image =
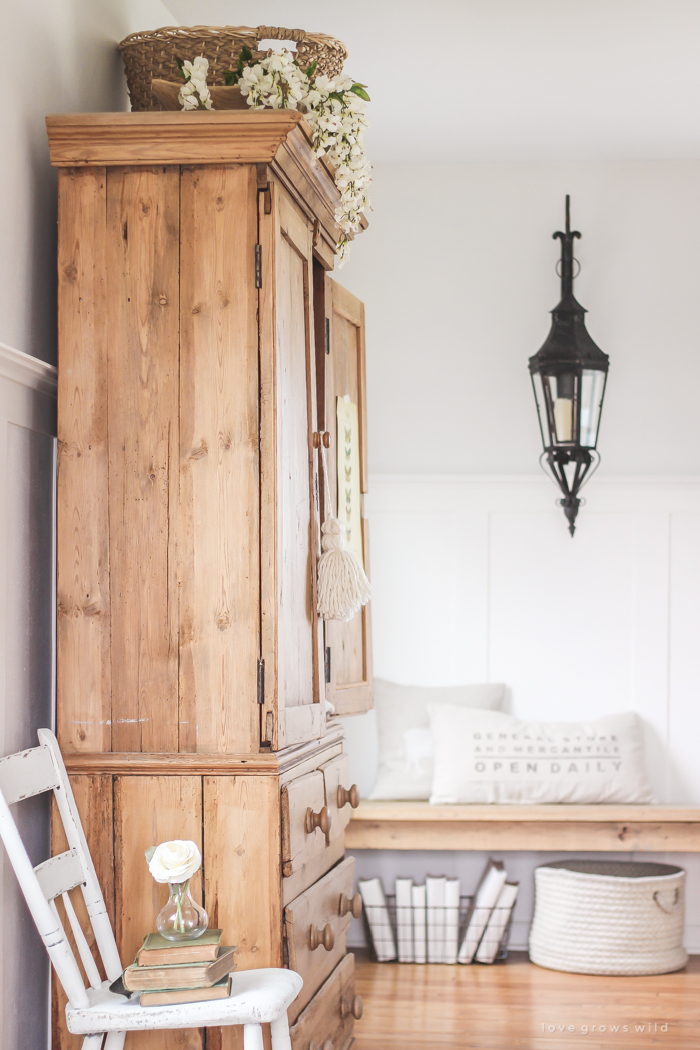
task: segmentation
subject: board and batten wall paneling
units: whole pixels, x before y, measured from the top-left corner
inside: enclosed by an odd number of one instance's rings
[[[443,685],[483,681],[504,681],[511,711],[520,718],[572,720],[635,709],[644,721],[648,771],[659,803],[700,804],[700,770],[688,742],[700,731],[700,648],[694,641],[700,634],[700,479],[607,478],[599,474],[585,490],[587,502],[580,512],[575,538],[569,536],[554,485],[545,478],[512,478],[375,476],[366,497],[373,541],[375,675],[404,683]]]
[[[54,509],[56,454],[56,368],[0,343],[0,491],[4,494],[0,507],[0,756],[37,746],[37,729],[53,725],[55,630],[53,591],[55,558],[54,541]],[[0,846],[0,891],[3,919],[0,935],[0,1046],[5,1047],[46,1047],[49,1018],[49,962],[4,849]],[[48,858],[50,851],[50,797],[38,796],[13,806],[13,815],[34,865]]]
[[[507,683],[507,708],[518,717],[569,721],[634,709],[643,720],[648,774],[659,804],[700,804],[700,765],[697,760],[700,709],[700,478],[612,478],[598,473],[587,488],[574,539],[570,538],[553,483],[536,477],[414,476],[372,475],[366,505],[372,532],[374,659],[376,676],[408,684],[443,685],[490,681]],[[358,876],[382,873],[389,889],[396,874],[422,876],[422,867],[463,877],[465,893],[472,891],[486,856],[433,853],[426,859],[417,854],[358,851]],[[377,760],[376,715],[345,719],[352,778],[366,795],[373,785]],[[503,857],[522,886],[512,944],[524,948],[532,904],[530,887],[534,866],[556,856],[524,852]],[[688,870],[686,943],[691,951],[700,951],[700,858],[690,854],[656,855]],[[362,939],[355,923],[353,944]]]

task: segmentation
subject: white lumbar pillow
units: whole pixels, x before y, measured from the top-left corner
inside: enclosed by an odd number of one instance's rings
[[[454,705],[456,709],[471,708],[499,710],[506,687],[502,684],[469,685],[452,687],[432,687],[406,686],[374,678],[374,700],[377,716],[379,744],[379,760],[377,780],[369,798],[373,800],[425,800],[429,798],[433,781],[433,749],[428,708],[431,703]]]
[[[435,769],[430,804],[483,803],[652,803],[654,799],[646,777],[641,724],[637,714],[629,712],[580,723],[550,723],[519,720],[503,713],[467,709],[450,704],[431,704],[429,709],[435,757]]]

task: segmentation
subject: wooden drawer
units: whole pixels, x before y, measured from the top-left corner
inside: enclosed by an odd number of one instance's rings
[[[336,804],[333,810],[326,804],[326,782],[323,771],[319,768],[287,783],[281,790],[282,861],[283,883],[283,905],[288,904],[330,869],[344,854],[344,835],[336,835],[334,823],[340,823]],[[326,824],[328,835],[322,830],[321,823]],[[325,765],[331,765],[335,759]]]
[[[354,868],[354,858],[347,858],[285,908],[285,922],[289,967],[299,973],[304,981],[304,986],[289,1011],[290,1020],[296,1018],[346,953],[346,935],[351,919],[350,913],[341,916],[341,898],[352,896]]]
[[[354,993],[354,955],[348,954],[339,964],[300,1015],[290,1030],[292,1050],[314,1050],[314,1046],[320,1050],[346,1050],[352,1040],[354,1021],[362,1016],[362,1000]]]
[[[319,767],[324,776],[325,796],[326,804],[331,820],[330,838],[343,837],[351,816],[352,808],[349,796],[351,787],[354,787],[353,798],[357,806],[359,799],[356,786],[350,784],[349,759],[347,755],[341,754]]]

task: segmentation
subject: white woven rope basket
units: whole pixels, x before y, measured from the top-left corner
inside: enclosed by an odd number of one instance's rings
[[[666,864],[592,861],[558,861],[537,868],[535,872],[535,909],[529,942],[530,959],[545,968],[570,972],[613,975],[640,975],[666,973],[681,969],[689,959],[682,945],[685,909],[685,870]]]

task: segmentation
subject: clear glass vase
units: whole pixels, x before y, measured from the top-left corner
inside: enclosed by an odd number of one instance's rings
[[[157,930],[165,938],[172,941],[181,940],[192,940],[200,936],[206,931],[208,924],[208,917],[206,911],[192,899],[190,892],[189,879],[184,882],[169,884],[170,895],[168,901],[158,915],[156,921]]]

